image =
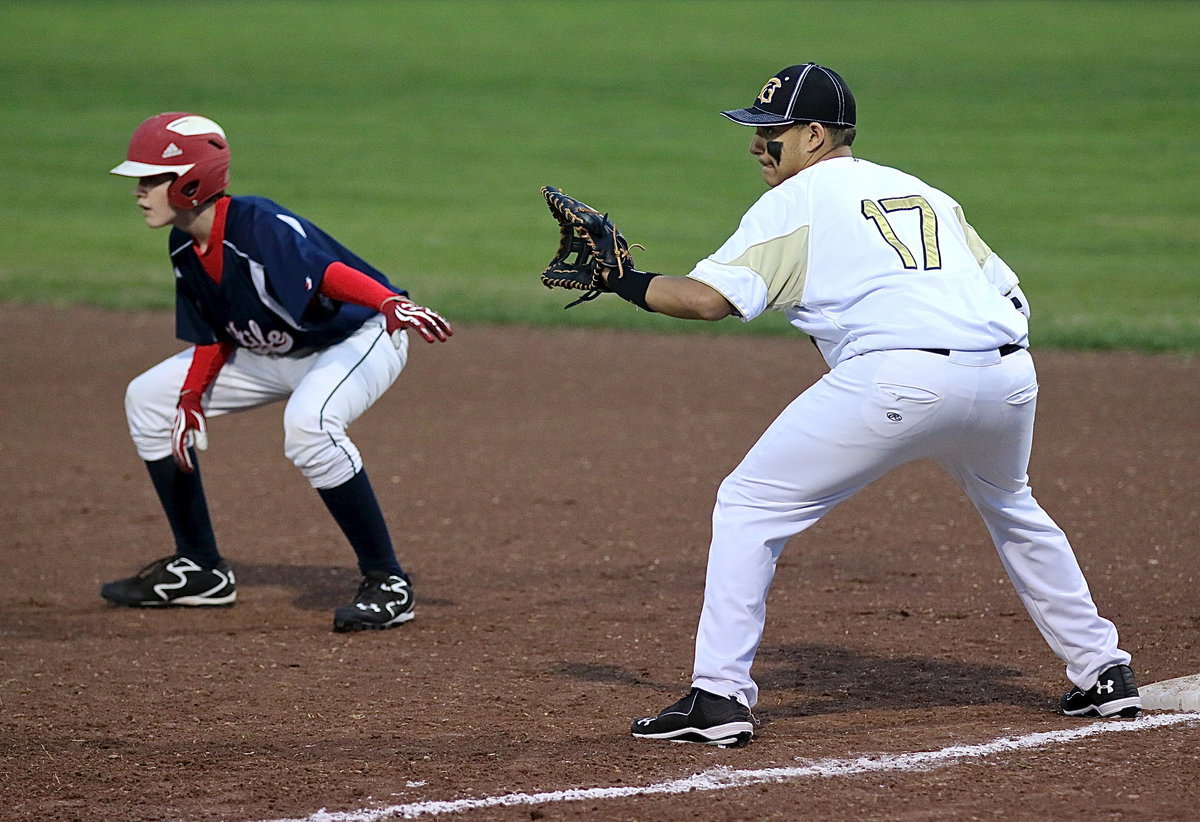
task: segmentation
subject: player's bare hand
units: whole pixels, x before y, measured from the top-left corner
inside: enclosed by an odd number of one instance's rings
[[[185,473],[194,473],[195,467],[189,448],[193,447],[200,451],[207,450],[207,428],[206,419],[200,401],[200,397],[195,391],[186,391],[181,394],[172,431],[172,455],[179,468]]]
[[[398,333],[410,328],[416,331],[428,342],[446,341],[453,332],[451,325],[442,316],[432,309],[416,304],[401,296],[394,296],[384,300],[379,309],[386,319],[388,334],[396,341]]]

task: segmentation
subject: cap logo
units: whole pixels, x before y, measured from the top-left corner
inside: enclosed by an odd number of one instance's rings
[[[179,156],[185,153],[172,141],[161,154],[161,159],[167,159]]]
[[[773,77],[763,87],[758,97],[758,101],[768,105],[771,101],[775,92],[782,86],[782,82],[777,77]]]

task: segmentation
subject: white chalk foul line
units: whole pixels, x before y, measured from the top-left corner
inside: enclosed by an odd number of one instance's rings
[[[573,789],[534,793],[513,793],[490,797],[418,802],[368,810],[341,812],[320,811],[308,817],[276,820],[271,822],[377,822],[381,820],[418,818],[494,807],[515,806],[719,790],[772,782],[782,782],[799,779],[850,776],[873,772],[916,771],[946,766],[965,759],[978,758],[1011,751],[1026,750],[1067,743],[1102,734],[1139,731],[1173,725],[1200,723],[1200,712],[1144,716],[1134,720],[1093,722],[1073,730],[1034,733],[1016,737],[1003,737],[982,744],[952,746],[934,751],[821,760],[795,767],[742,770],[721,766],[681,779],[638,787],[632,786]]]

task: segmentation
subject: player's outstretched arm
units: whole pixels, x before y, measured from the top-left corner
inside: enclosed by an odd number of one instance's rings
[[[619,273],[605,269],[602,273],[608,286],[612,291],[628,301],[645,309],[677,318],[711,321],[720,320],[736,312],[733,305],[717,290],[698,280],[687,277],[671,276],[647,273],[636,271]]]
[[[320,288],[320,293],[335,299],[377,309],[386,319],[388,333],[399,348],[399,341],[397,335],[410,328],[418,333],[428,342],[445,342],[453,333],[451,325],[436,311],[413,302],[403,295],[395,294],[392,290],[358,270],[336,260],[327,267]]]
[[[716,321],[727,317],[734,313],[734,307],[721,293],[705,283],[689,277],[660,276],[653,279],[648,286],[646,301],[652,310],[677,318]]]

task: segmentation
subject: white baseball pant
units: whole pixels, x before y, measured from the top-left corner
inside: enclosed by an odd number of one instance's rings
[[[239,347],[224,365],[201,402],[208,419],[284,400],[284,452],[316,489],[337,487],[352,478],[362,467],[361,455],[345,430],[395,382],[407,360],[408,334],[397,335],[399,349],[388,336],[382,316],[371,319],[344,341],[302,357],[270,356]],[[190,348],[145,371],[128,385],[125,401],[129,430],[139,456],[148,462],[171,456],[171,432],[178,396],[192,359]]]
[[[1046,641],[1065,663],[1068,680],[1089,689],[1106,667],[1131,661],[1119,647],[1115,625],[1099,616],[1067,537],[1033,498],[1027,478],[1038,388],[1032,358],[1023,350],[1001,357],[998,352],[951,352],[949,356],[915,350],[875,351],[840,363],[795,400],[778,417],[719,488],[714,514],[704,602],[697,632],[693,686],[755,706],[759,691],[749,672],[764,630],[767,596],[778,558],[788,538],[810,527],[835,506],[892,469],[915,459],[932,459],[960,484],[983,518],[1012,584]]]

